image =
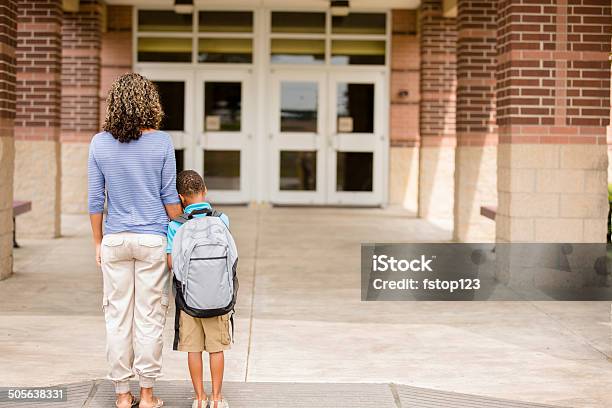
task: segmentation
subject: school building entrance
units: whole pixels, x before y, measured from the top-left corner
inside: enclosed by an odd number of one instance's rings
[[[344,205],[379,206],[387,203],[388,157],[388,32],[390,13],[383,8],[336,16],[327,8],[306,11],[263,8],[253,9],[195,9],[191,14],[178,14],[174,10],[154,9],[138,6],[134,14],[134,69],[158,83],[166,116],[162,127],[173,136],[179,168],[193,168],[205,174],[212,202],[224,203],[270,202],[274,204]]]
[[[406,216],[425,218],[453,229],[454,240],[466,242],[606,242],[608,211],[608,152],[612,158],[612,128],[610,124],[610,52],[612,32],[612,4],[610,0],[542,1],[510,0],[71,0],[10,0],[0,7],[4,35],[0,35],[2,98],[0,109],[0,278],[11,274],[13,237],[60,237],[62,215],[87,213],[87,163],[90,140],[103,126],[106,96],[113,81],[125,72],[137,71],[157,82],[165,114],[162,128],[172,134],[179,169],[191,168],[205,174],[212,203],[390,207],[407,209]]]

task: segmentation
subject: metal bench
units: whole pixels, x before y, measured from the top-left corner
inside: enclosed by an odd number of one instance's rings
[[[14,226],[13,231],[13,248],[20,248],[16,241],[16,223],[15,221],[17,216],[31,211],[31,201],[19,201],[15,200],[13,203],[13,222]]]
[[[492,220],[495,220],[495,218],[497,211],[497,206],[481,206],[480,209],[480,214],[483,216]]]

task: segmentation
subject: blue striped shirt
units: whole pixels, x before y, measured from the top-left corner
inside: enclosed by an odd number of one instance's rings
[[[170,136],[162,131],[144,132],[140,139],[126,143],[119,142],[108,132],[99,133],[94,136],[90,145],[88,164],[88,205],[90,214],[103,213],[106,198],[108,211],[105,221],[104,234],[130,232],[166,235],[168,220],[164,205],[180,203],[176,188],[176,165],[173,146]]]

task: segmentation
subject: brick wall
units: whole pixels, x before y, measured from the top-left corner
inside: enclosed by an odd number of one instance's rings
[[[5,1],[0,4],[0,118],[3,120],[7,119],[12,122],[15,117],[15,81],[16,63],[15,58],[16,36],[17,8],[16,1]],[[13,131],[12,126],[2,126],[2,130],[0,136],[13,136]]]
[[[112,83],[116,78],[123,74],[132,70],[132,6],[107,6],[107,29],[102,35],[101,65],[100,98],[100,124],[103,123],[105,115],[105,99]]]
[[[457,144],[479,146],[497,143],[495,114],[496,106],[495,96],[496,48],[496,1],[485,2],[478,0],[460,0],[458,4],[457,29],[457,99],[456,122]]]
[[[610,116],[610,67],[608,59],[612,32],[612,8],[609,0],[560,0],[554,1],[500,0],[498,10],[498,56],[497,121],[499,126],[498,185],[499,203],[496,221],[498,241],[572,242],[605,242],[608,210],[606,179],[607,156],[606,131]]]
[[[442,14],[442,0],[423,0],[421,5],[420,18],[421,87],[420,120],[420,128],[421,144],[428,145],[455,145],[456,73],[456,43],[457,39],[456,22],[454,18],[444,18]]]
[[[18,62],[17,67],[17,100],[16,107],[15,136],[16,140],[58,140],[60,127],[61,51],[61,35],[62,13],[61,0],[19,0],[18,5],[18,29],[16,57]]]
[[[390,110],[389,121],[390,125],[389,182],[389,203],[416,212],[418,205],[419,112],[420,90],[420,47],[418,33],[418,15],[417,10],[393,10],[391,14],[392,21],[390,95]]]
[[[500,0],[499,5],[499,27],[498,31],[499,53],[497,100],[497,121],[500,127],[500,142],[543,143],[606,143],[604,127],[609,123],[610,96],[609,92],[610,68],[607,54],[610,48],[610,36],[611,6],[608,0],[576,0],[542,1],[538,4],[530,1]]]
[[[453,216],[453,209],[456,135],[455,130],[456,108],[456,45],[457,35],[455,18],[444,18],[443,13],[442,0],[422,0],[419,16],[420,51],[421,55],[420,68],[420,132],[418,213],[421,217],[440,220],[451,220]]]
[[[89,142],[91,138],[99,129],[99,97],[100,75],[101,23],[102,4],[97,0],[81,1],[79,12],[64,12],[62,31],[62,101],[61,124],[61,142]]]
[[[9,0],[0,3],[0,280],[8,277],[12,272],[12,235],[13,231],[12,212],[13,190],[14,158],[14,140],[15,96],[15,63],[16,32],[17,12],[16,2]]]
[[[62,85],[61,140],[62,144],[61,155],[62,177],[61,183],[62,213],[85,213],[87,209],[87,168],[88,146],[92,136],[100,131],[99,116],[100,105],[99,94],[101,64],[100,60],[103,5],[101,0],[81,0],[78,11],[63,13],[62,38]]]
[[[391,74],[390,83],[391,100],[390,115],[390,136],[391,146],[418,146],[419,136],[419,109],[420,91],[419,87],[420,75],[419,69],[420,65],[419,39],[417,35],[417,15],[416,10],[392,10]]]
[[[32,211],[17,218],[17,232],[22,236],[49,238],[60,235],[61,172],[59,136],[60,132],[61,89],[61,46],[62,4],[61,0],[19,0],[18,5],[16,64],[16,94],[15,145],[15,171],[14,194],[16,199],[32,201]]]
[[[496,175],[497,171],[497,131],[495,119],[496,23],[497,2],[492,0],[487,2],[476,0],[457,0],[457,90],[456,123],[457,147],[455,154],[454,237],[457,241],[472,242],[488,242],[495,239],[495,224],[480,215],[480,207],[484,205],[496,205],[497,201]]]

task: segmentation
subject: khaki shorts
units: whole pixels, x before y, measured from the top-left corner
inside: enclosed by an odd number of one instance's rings
[[[230,324],[230,314],[208,318],[196,318],[189,315],[181,310],[179,322],[179,338],[178,351],[199,352],[205,351],[209,353],[213,353],[231,349]]]

